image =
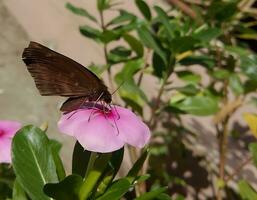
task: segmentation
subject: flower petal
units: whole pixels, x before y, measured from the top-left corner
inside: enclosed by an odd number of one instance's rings
[[[141,148],[146,145],[149,141],[150,137],[150,131],[147,125],[143,123],[141,119],[136,116],[133,112],[127,109],[117,106],[116,105],[116,109],[120,117],[116,121],[119,130],[119,134],[118,136],[125,142],[133,146],[135,146]]]
[[[0,123],[0,130],[4,132],[3,133],[2,137],[12,138],[21,127],[21,124],[20,123],[15,121],[1,120]]]
[[[1,138],[0,143],[0,163],[11,163],[11,141],[13,141],[9,138]]]
[[[61,132],[68,135],[73,136],[74,136],[79,124],[82,122],[80,121],[84,121],[88,120],[92,111],[93,110],[87,109],[79,109],[81,110],[76,110],[67,114],[63,115],[59,121],[58,123],[58,127]]]
[[[80,109],[82,110],[77,110],[75,114],[69,119],[66,118],[66,121],[61,121],[59,125],[59,129],[64,132],[68,134],[70,132],[79,142],[84,148],[90,151],[97,152],[105,153],[114,151],[119,149],[124,146],[125,143],[117,136],[116,128],[110,120],[105,118],[105,115],[99,111],[93,110],[93,114],[91,109]],[[70,123],[69,120],[73,120]],[[88,120],[89,118],[90,116],[90,120]]]

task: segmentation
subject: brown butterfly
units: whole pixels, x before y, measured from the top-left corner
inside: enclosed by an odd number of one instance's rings
[[[30,42],[29,46],[23,50],[22,58],[27,67],[28,70],[34,79],[37,88],[42,96],[61,96],[70,97],[63,104],[60,109],[61,111],[66,112],[70,112],[79,108],[83,106],[86,102],[99,101],[105,102],[106,104],[110,104],[112,100],[112,97],[107,88],[101,80],[92,72],[80,64],[69,58],[46,47],[38,43],[34,42]]]

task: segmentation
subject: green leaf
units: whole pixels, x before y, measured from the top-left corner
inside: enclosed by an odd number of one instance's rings
[[[197,46],[198,43],[199,45],[199,40],[194,38],[191,36],[183,36],[181,37],[177,37],[173,39],[171,43],[171,47],[174,52],[178,54],[179,53],[186,52],[184,51],[194,50]]]
[[[212,40],[220,36],[222,33],[221,29],[215,27],[213,28],[208,27],[204,29],[202,29],[199,31],[195,32],[192,36],[196,39],[202,41],[200,42],[208,43]]]
[[[173,33],[173,28],[171,22],[170,24],[170,20],[169,17],[163,9],[158,6],[154,6],[154,8],[157,13],[161,23],[162,23],[168,35],[167,37],[171,40],[172,39],[174,34]]]
[[[105,194],[98,198],[96,199],[99,200],[117,200],[121,199],[121,198],[124,194],[128,192],[131,186],[129,181],[125,178],[122,178],[113,183],[110,187],[106,192]]]
[[[162,59],[165,64],[166,66],[168,62],[167,61],[165,52],[163,51],[157,42],[156,39],[147,28],[148,27],[142,26],[141,27],[137,29],[137,30],[139,37],[146,47],[153,49]]]
[[[126,177],[127,177],[127,180],[131,183],[132,183],[136,180],[137,176],[143,165],[148,155],[148,151],[147,150],[142,153],[142,154],[135,163],[129,171]]]
[[[50,144],[52,151],[53,158],[55,163],[56,168],[56,172],[58,176],[58,180],[60,180],[64,179],[66,175],[64,167],[61,159],[59,155],[60,150],[62,146],[62,144],[55,140],[50,140]]]
[[[228,79],[229,78],[231,73],[227,70],[223,69],[218,69],[214,71],[213,71],[211,75],[212,76],[217,79],[220,80]]]
[[[139,197],[134,200],[150,200],[155,199],[161,194],[167,190],[167,187],[161,187],[163,188],[158,188],[146,193],[145,193]]]
[[[127,47],[122,46],[118,46],[113,49],[109,51],[111,52],[108,55],[108,60],[112,63],[117,63],[125,61],[129,59],[129,57],[131,54],[132,53],[131,50],[126,48]]]
[[[256,167],[257,167],[257,143],[252,143],[249,145],[249,149],[253,157],[253,160]]]
[[[58,180],[56,172],[56,169],[49,140],[44,132],[40,129],[34,126],[26,126],[19,130],[13,139],[12,146],[12,161],[14,170],[18,181],[24,189],[31,199],[44,200],[49,200],[50,198],[46,196],[43,192],[43,187],[46,183],[57,182]]]
[[[204,56],[200,55],[201,56],[197,56],[193,55],[195,56],[189,56],[181,60],[180,63],[183,65],[192,65],[196,64],[201,65],[209,69],[212,69],[215,65],[215,59],[208,56]]]
[[[218,106],[218,102],[216,98],[214,98],[207,96],[195,96],[193,97],[188,97],[184,100],[182,102],[174,103],[176,104],[171,104],[171,106],[175,107],[187,113],[199,116],[206,116],[215,114],[219,109]]]
[[[190,83],[195,84],[200,82],[201,80],[201,76],[197,74],[195,74],[189,71],[180,71],[176,73],[179,78],[188,83]]]
[[[87,170],[86,177],[81,186],[79,193],[79,198],[82,199],[87,199],[91,194],[93,190],[99,179],[103,173],[110,159],[111,155],[110,153],[106,153],[104,154],[99,154],[97,158],[95,159],[93,164],[93,168],[89,170]],[[92,157],[92,154],[91,155]]]
[[[153,74],[158,77],[161,78],[163,77],[167,68],[166,64],[165,63],[161,57],[155,52],[154,51],[152,58],[152,63],[153,67],[154,71],[153,69]]]
[[[181,87],[176,87],[171,89],[173,89],[177,90],[177,91],[189,96],[194,95],[195,95],[201,91],[193,84],[188,84],[188,85]]]
[[[44,191],[48,196],[53,198],[57,200],[79,200],[79,196],[78,196],[80,188],[82,184],[83,180],[81,176],[75,175],[70,175],[58,183],[50,183],[45,185],[44,187]]]
[[[151,19],[151,12],[149,7],[145,1],[143,0],[135,0],[135,2],[138,8],[142,14],[145,18],[146,19],[150,21]]]
[[[66,3],[66,8],[68,9],[73,13],[77,15],[84,16],[91,20],[92,21],[97,22],[97,19],[93,16],[91,14],[90,15],[88,11],[82,8],[74,6],[74,5],[70,3]]]
[[[115,177],[119,170],[123,159],[124,151],[124,147],[112,153],[112,156],[102,176],[99,180],[99,184],[96,191],[96,196],[102,195],[109,186]]]
[[[26,200],[28,199],[24,190],[20,184],[19,184],[17,180],[15,180],[13,188],[13,191],[12,200]]]
[[[171,200],[171,197],[167,194],[163,193],[161,194],[157,197],[155,198],[158,200]],[[179,200],[183,200],[185,199],[181,199]],[[175,199],[178,200],[180,199]]]
[[[237,5],[238,1],[226,1],[228,2],[222,1],[212,1],[211,5],[210,5],[208,10],[207,11],[207,17],[211,19],[214,19],[221,22],[224,22],[230,19],[238,12]]]
[[[133,51],[135,51],[138,57],[142,57],[144,53],[144,49],[143,46],[139,40],[138,40],[133,36],[129,34],[125,34],[124,33],[123,38],[129,45]]]
[[[86,25],[82,26],[79,27],[80,32],[82,35],[95,40],[98,42],[102,41],[101,40],[101,38],[102,34],[100,30],[96,29]]]
[[[135,15],[128,12],[124,10],[120,10],[120,15],[111,20],[107,25],[114,25],[126,22],[128,22],[132,21],[136,19],[136,16]]]
[[[238,184],[239,190],[239,192],[241,196],[243,199],[244,200],[252,200],[257,199],[257,194],[256,192],[246,181],[242,180],[241,181],[240,180]]]
[[[255,92],[257,89],[257,81],[253,80],[247,80],[244,84],[244,90],[245,94],[247,94],[251,92]]]
[[[229,78],[229,85],[234,93],[235,95],[239,95],[244,93],[244,89],[240,79],[238,75],[236,74],[232,74]]]
[[[84,177],[88,166],[89,161],[91,154],[91,152],[86,150],[82,147],[78,141],[77,141],[74,147],[73,153],[72,164],[72,173],[75,174],[79,175],[83,177]]]

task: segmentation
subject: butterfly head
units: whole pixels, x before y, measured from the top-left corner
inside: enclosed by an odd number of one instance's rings
[[[104,101],[108,104],[110,104],[112,100],[112,96],[108,91],[104,91],[102,98],[103,100]]]

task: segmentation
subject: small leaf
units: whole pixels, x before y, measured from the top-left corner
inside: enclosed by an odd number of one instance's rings
[[[257,138],[257,115],[250,113],[245,113],[244,112],[243,117],[249,127],[252,134]]]
[[[138,57],[142,57],[144,53],[144,49],[143,46],[139,40],[138,40],[133,36],[129,34],[125,34],[124,33],[123,38],[129,45],[133,51],[135,51]]]
[[[212,69],[215,65],[215,59],[211,57],[207,56],[197,56],[193,55],[195,56],[189,56],[181,60],[180,63],[183,65],[192,65],[196,64],[201,65],[207,68],[208,69]]]
[[[98,11],[102,12],[103,11],[109,8],[110,8],[110,0],[97,0],[97,5]]]
[[[161,187],[163,188],[158,188],[146,193],[145,193],[139,197],[134,200],[150,200],[155,199],[161,194],[167,190],[167,187]]]
[[[193,84],[189,84],[183,87],[176,87],[172,89],[178,90],[177,91],[189,96],[193,95],[197,95],[195,94],[199,93],[200,90]]]
[[[172,39],[174,35],[173,32],[173,28],[171,23],[170,22],[169,16],[166,13],[162,8],[158,6],[154,6],[154,8],[158,15],[158,19],[159,18],[161,23],[162,23],[164,27],[167,32],[168,38],[169,39],[171,40]]]
[[[153,74],[160,78],[162,78],[164,75],[167,68],[166,64],[165,63],[161,57],[155,52],[154,51],[152,58],[152,63],[153,67],[154,71],[153,69]]]
[[[216,98],[214,98],[207,96],[195,96],[193,97],[188,97],[184,100],[175,104],[171,104],[171,106],[175,107],[187,113],[199,116],[206,116],[215,114],[219,109],[218,104],[218,102]]]
[[[165,52],[161,49],[156,39],[147,28],[148,27],[142,26],[141,27],[137,29],[137,30],[139,37],[144,44],[149,48],[153,49],[161,58],[165,64],[166,65],[167,65],[167,61]]]
[[[136,19],[136,16],[135,15],[128,12],[124,10],[120,10],[120,15],[111,20],[108,24],[109,25],[114,25],[126,22],[128,22],[132,21]]]
[[[188,83],[193,83],[191,84],[199,83],[201,80],[201,76],[197,74],[195,74],[189,71],[180,71],[178,72],[177,73],[178,77],[184,81]]]
[[[105,194],[98,198],[96,199],[99,200],[117,200],[121,199],[121,198],[124,194],[128,192],[131,186],[129,181],[125,178],[122,178],[113,183],[110,187],[106,192]]]
[[[244,89],[242,85],[241,81],[238,75],[236,74],[232,74],[229,78],[229,85],[234,93],[235,95],[239,95],[244,93]]]
[[[57,182],[58,180],[56,172],[56,169],[49,140],[44,132],[40,129],[34,126],[25,126],[14,136],[12,144],[12,161],[14,170],[18,181],[24,189],[31,199],[44,200],[49,200],[50,198],[46,196],[43,192],[42,188],[46,183]]]
[[[102,41],[100,39],[102,34],[100,30],[96,29],[86,25],[82,26],[80,26],[79,29],[81,34],[89,38],[96,40],[98,42]]]
[[[143,165],[148,155],[148,151],[147,150],[142,153],[142,154],[135,163],[129,171],[126,177],[127,177],[127,181],[128,179],[130,183],[132,183],[136,180],[137,176]]]
[[[219,80],[221,80],[228,79],[230,76],[230,72],[227,70],[223,69],[219,69],[214,71],[213,71],[211,75],[215,78]]]
[[[186,52],[184,51],[194,50],[197,46],[199,44],[199,40],[194,38],[190,36],[185,36],[181,37],[177,37],[173,39],[171,43],[171,47],[174,52],[178,54],[179,53]]]
[[[79,200],[78,194],[83,180],[81,176],[75,175],[70,175],[58,183],[50,183],[45,185],[43,190],[48,196],[53,198],[57,200]]]
[[[91,20],[95,22],[97,22],[97,19],[93,16],[91,14],[90,15],[88,11],[82,8],[77,7],[70,3],[66,3],[66,8],[70,10],[72,13],[82,16],[84,16]]]
[[[131,50],[126,48],[127,47],[122,46],[118,46],[113,49],[109,51],[111,52],[108,55],[108,60],[112,63],[117,63],[122,62],[128,60],[130,55],[131,55]]]
[[[221,29],[215,27],[213,28],[208,27],[206,28],[194,33],[193,36],[194,38],[199,40],[205,43],[209,43],[212,40],[216,38],[222,34],[222,33]]]
[[[257,199],[257,194],[256,192],[246,181],[242,180],[238,183],[239,191],[239,192],[241,196],[244,200],[252,200]]]
[[[135,0],[135,2],[138,8],[142,14],[145,18],[146,19],[150,21],[151,19],[151,12],[149,7],[145,1],[143,0]]]

